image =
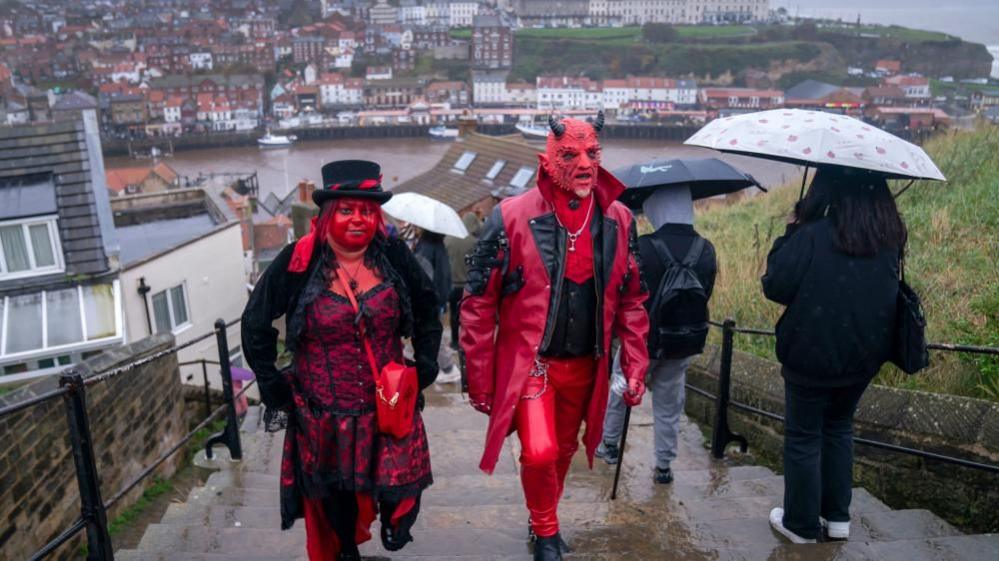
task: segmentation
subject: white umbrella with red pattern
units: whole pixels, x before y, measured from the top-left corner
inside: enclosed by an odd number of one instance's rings
[[[866,170],[882,174],[891,179],[923,179],[946,181],[945,177],[923,149],[867,123],[848,116],[823,112],[794,109],[777,109],[716,119],[686,140],[685,144],[715,149],[720,151],[770,159],[808,166],[841,166]]]

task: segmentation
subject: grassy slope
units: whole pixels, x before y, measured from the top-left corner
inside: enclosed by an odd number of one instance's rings
[[[986,129],[934,139],[925,147],[950,181],[945,184],[924,182],[914,185],[898,200],[910,232],[906,277],[925,301],[930,341],[999,346],[999,161],[999,128]],[[799,194],[797,184],[734,206],[709,210],[698,217],[698,231],[713,241],[719,252],[719,277],[711,305],[714,318],[732,317],[743,326],[772,327],[782,308],[764,299],[759,283],[772,240],[784,230],[785,218]],[[881,383],[999,400],[999,359],[980,359],[933,352],[931,369],[914,377],[905,376],[889,365],[880,376]],[[773,359],[773,339],[743,335],[737,337],[737,347]]]

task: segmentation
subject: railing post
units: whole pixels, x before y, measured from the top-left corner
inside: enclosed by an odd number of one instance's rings
[[[722,340],[718,390],[715,407],[715,418],[713,426],[711,447],[713,457],[717,459],[723,458],[726,446],[733,441],[739,441],[742,453],[748,449],[748,443],[744,437],[731,432],[728,423],[728,409],[730,398],[731,374],[735,322],[732,318],[728,318],[723,322],[722,331]]]
[[[114,561],[113,548],[108,529],[107,516],[100,490],[100,481],[97,471],[89,422],[86,407],[85,388],[82,377],[76,369],[71,369],[60,375],[60,386],[70,390],[63,396],[65,406],[76,474],[81,503],[81,516],[86,525],[86,530],[88,545],[87,561]]]
[[[214,444],[223,443],[228,447],[231,459],[235,461],[241,460],[242,454],[237,415],[235,405],[228,345],[226,331],[226,322],[222,319],[218,319],[215,324],[219,356],[220,369],[223,386],[223,397],[226,407],[226,424],[223,431],[209,438],[206,443],[206,455],[210,460],[213,456],[212,449]]]
[[[210,389],[207,371],[207,361],[203,358],[200,360],[202,369],[204,390],[205,408],[205,418],[211,415],[212,410]]]

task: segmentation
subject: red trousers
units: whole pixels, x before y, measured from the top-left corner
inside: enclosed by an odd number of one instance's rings
[[[580,428],[589,404],[597,364],[591,356],[569,359],[546,359],[547,375],[529,377],[515,415],[514,424],[521,443],[521,480],[533,530],[538,537],[550,537],[559,531],[557,509],[572,458],[578,448]]]

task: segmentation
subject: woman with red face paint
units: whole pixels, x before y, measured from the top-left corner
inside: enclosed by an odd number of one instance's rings
[[[426,432],[418,410],[410,434],[402,439],[379,432],[375,415],[376,397],[374,377],[357,323],[363,321],[366,337],[379,368],[392,361],[402,363],[402,337],[412,338],[420,389],[430,386],[439,371],[436,358],[442,332],[433,285],[403,241],[387,237],[380,207],[392,194],[381,189],[379,165],[364,161],[335,161],[322,168],[324,188],[312,194],[321,211],[310,233],[284,249],[258,280],[242,318],[243,351],[258,380],[269,431],[286,427],[281,473],[282,529],[289,529],[297,518],[305,518],[308,556],[311,561],[359,560],[358,544],[370,539],[369,526],[380,512],[383,547],[396,551],[412,540],[410,532],[419,510],[421,493],[432,481]],[[277,334],[271,323],[283,314],[287,322],[285,345],[293,357],[291,366],[281,372],[275,367]],[[352,298],[358,303],[360,314],[355,313]]]

